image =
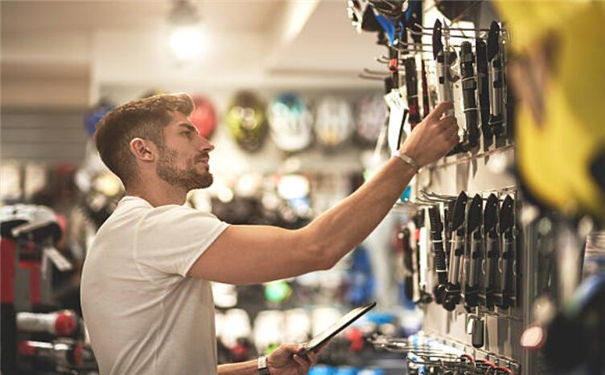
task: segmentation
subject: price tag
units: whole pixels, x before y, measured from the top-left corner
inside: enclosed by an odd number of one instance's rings
[[[384,97],[390,111],[387,136],[388,143],[391,153],[397,150],[398,141],[405,112],[405,103],[399,90],[394,89]],[[405,140],[405,136],[402,135],[401,143]]]

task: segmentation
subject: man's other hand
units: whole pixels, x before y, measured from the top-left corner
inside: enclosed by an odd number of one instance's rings
[[[452,102],[440,102],[420,124],[415,127],[409,136],[401,147],[400,151],[406,155],[414,159],[421,167],[436,161],[448,152],[459,142],[458,131],[458,127],[456,119],[453,115],[445,115],[445,112],[453,108]]]
[[[274,352],[267,357],[267,361],[270,375],[302,375],[307,374],[311,366],[317,363],[317,360],[322,348],[317,351],[310,351],[303,354],[303,346],[299,344],[283,344],[277,348]]]

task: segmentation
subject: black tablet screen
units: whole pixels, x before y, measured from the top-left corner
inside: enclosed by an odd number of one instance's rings
[[[372,302],[356,308],[349,312],[336,322],[306,343],[304,344],[305,352],[313,350],[340,332],[349,325],[375,306],[377,302]]]

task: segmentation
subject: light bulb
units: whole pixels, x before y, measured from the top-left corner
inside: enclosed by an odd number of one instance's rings
[[[177,26],[172,30],[170,38],[170,46],[177,59],[182,60],[195,60],[201,57],[205,43],[204,36],[201,30],[197,24],[193,25]]]

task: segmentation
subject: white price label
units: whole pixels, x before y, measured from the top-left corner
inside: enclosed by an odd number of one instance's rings
[[[391,153],[397,150],[398,143],[405,111],[405,104],[400,92],[397,90],[393,90],[384,97],[386,102],[389,107],[390,111],[387,138],[388,143]],[[404,142],[405,137],[402,133],[401,142]]]

